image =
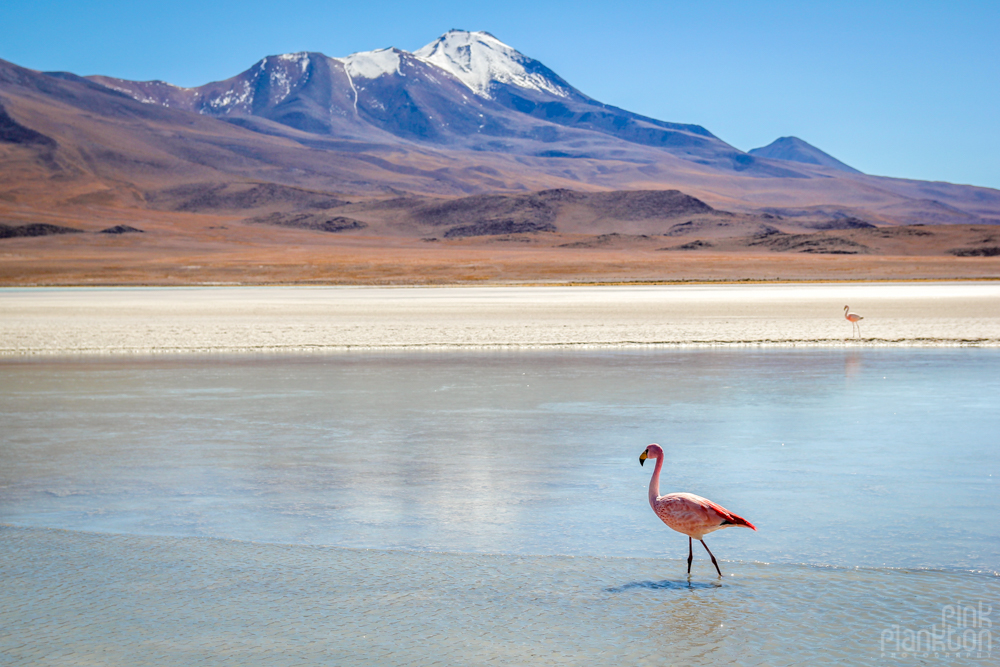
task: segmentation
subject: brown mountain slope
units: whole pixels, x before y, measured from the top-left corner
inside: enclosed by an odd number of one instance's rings
[[[512,192],[563,187],[579,190],[678,189],[721,209],[789,216],[855,217],[880,224],[993,222],[1000,219],[1000,192],[991,189],[848,174],[816,165],[799,165],[795,177],[765,177],[718,169],[679,158],[667,152],[592,133],[589,151],[600,145],[599,157],[577,158],[541,157],[523,154],[455,150],[425,146],[384,133],[364,141],[329,138],[257,118],[251,119],[256,131],[197,113],[138,102],[123,94],[73,75],[51,76],[0,62],[0,101],[5,111],[7,134],[0,134],[0,201],[31,201],[32,206],[111,204],[142,207],[162,205],[162,192],[177,188],[234,183],[276,183],[338,195],[374,195],[397,192],[454,195],[490,192]]]

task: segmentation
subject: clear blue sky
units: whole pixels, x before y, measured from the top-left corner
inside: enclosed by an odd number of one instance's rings
[[[335,56],[389,46],[414,51],[450,28],[489,31],[506,43],[546,64],[577,88],[600,101],[664,120],[700,124],[743,151],[765,145],[780,136],[796,135],[866,173],[1000,187],[1000,1],[885,2],[693,1],[601,2],[522,0],[488,3],[451,0],[327,2],[309,0],[173,1],[165,4],[128,1],[4,0],[0,5],[0,58],[34,69],[108,75],[137,80],[159,79],[189,87],[236,75],[266,55],[308,50]]]

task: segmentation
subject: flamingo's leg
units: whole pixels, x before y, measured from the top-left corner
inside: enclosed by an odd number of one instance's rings
[[[691,566],[693,558],[693,540],[689,535],[689,547],[688,568],[687,572],[690,576]]]
[[[703,545],[710,556],[713,564],[715,566],[720,577],[722,576],[716,559],[703,540],[699,540]]]

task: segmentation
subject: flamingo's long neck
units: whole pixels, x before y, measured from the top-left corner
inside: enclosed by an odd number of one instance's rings
[[[651,506],[655,509],[655,501],[659,495],[659,485],[660,475],[663,463],[663,455],[656,458],[656,464],[652,474],[649,486],[649,501]]]

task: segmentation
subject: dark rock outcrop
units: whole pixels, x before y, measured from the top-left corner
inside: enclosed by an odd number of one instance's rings
[[[144,233],[144,230],[132,227],[128,225],[119,224],[102,230],[98,233],[119,235],[117,234],[138,233]]]
[[[324,213],[299,211],[290,213],[275,213],[248,219],[247,222],[293,228],[335,233],[339,232],[359,230],[365,228],[369,225],[362,221],[342,216],[331,216]]]
[[[45,223],[31,223],[23,225],[15,226],[0,223],[0,238],[33,237],[64,234],[81,233],[84,231],[79,229]]]

